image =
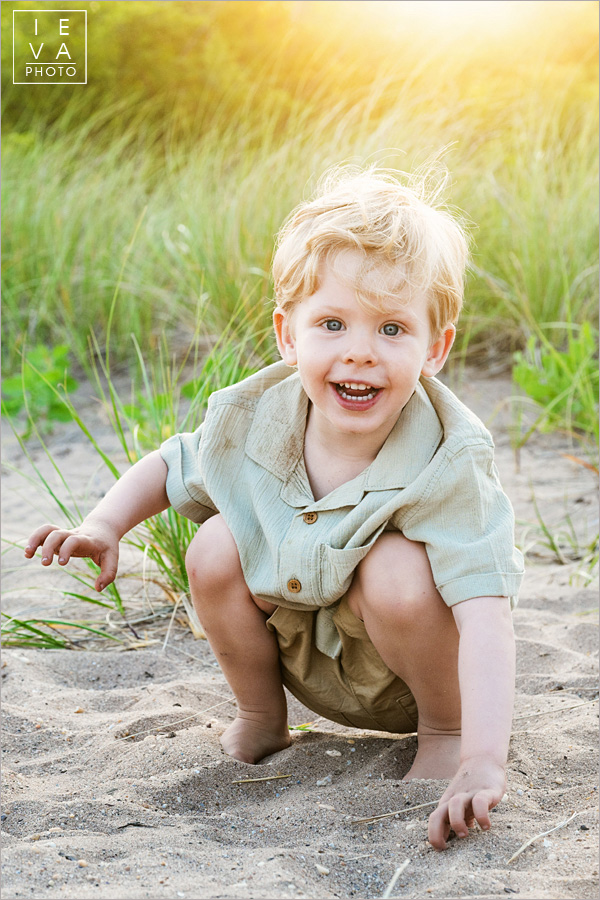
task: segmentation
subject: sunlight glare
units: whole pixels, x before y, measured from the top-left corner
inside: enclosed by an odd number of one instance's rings
[[[472,33],[485,34],[498,36],[514,27],[519,5],[515,0],[383,0],[379,2],[375,1],[369,4],[372,10],[377,6],[379,15],[391,25],[403,30],[428,31],[455,38],[461,34]]]

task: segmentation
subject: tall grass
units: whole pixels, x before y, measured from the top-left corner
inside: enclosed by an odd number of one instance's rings
[[[495,325],[511,348],[522,346],[523,338],[541,330],[556,344],[566,344],[572,326],[597,318],[598,236],[597,203],[598,166],[597,124],[591,107],[572,107],[574,88],[567,71],[559,81],[551,71],[540,96],[527,97],[510,124],[509,140],[489,148],[486,169],[469,209],[477,225],[473,275],[469,288],[467,309],[473,331],[485,334]],[[551,98],[544,96],[553,85]]]
[[[548,67],[535,62],[512,77],[482,57],[479,78],[471,63],[424,55],[402,74],[387,61],[340,95],[317,85],[308,103],[306,83],[297,89],[305,98],[281,105],[275,88],[259,99],[265,80],[257,79],[254,91],[214,112],[200,132],[176,110],[160,123],[150,105],[132,98],[99,107],[93,114],[75,96],[56,123],[3,136],[3,362],[8,372],[28,367],[28,347],[67,344],[92,379],[130,463],[176,430],[192,429],[200,418],[210,391],[231,383],[273,358],[268,339],[272,290],[270,267],[274,237],[285,216],[311,189],[324,169],[341,161],[374,162],[409,172],[441,155],[455,182],[449,203],[463,211],[473,230],[473,262],[455,353],[478,357],[532,347],[531,339],[567,352],[586,321],[595,318],[597,298],[597,89],[586,74],[587,60]],[[169,510],[129,536],[137,550],[154,560],[158,579],[170,598],[187,590],[183,557],[193,526]],[[70,416],[115,478],[117,471],[61,388],[29,368]],[[34,469],[32,482],[48,492],[64,522],[77,522],[82,514],[65,478],[63,500]],[[184,385],[190,340],[200,326],[211,338],[209,355],[196,355],[193,381]],[[131,396],[119,396],[114,389],[115,364],[129,360],[133,384]],[[39,621],[9,624],[14,640],[38,640]],[[105,600],[123,614],[123,599],[114,584]],[[566,391],[567,420],[574,425],[575,394]],[[597,403],[597,382],[587,380],[590,409]],[[80,577],[88,600],[95,574]],[[527,358],[529,378],[540,353]],[[586,367],[595,354],[586,344]],[[563,362],[555,370],[566,378]],[[285,69],[284,52],[276,64]]]
[[[91,360],[96,396],[129,464],[133,464],[178,431],[193,431],[203,419],[210,393],[237,382],[273,360],[273,349],[266,334],[250,328],[241,309],[219,338],[207,341],[199,323],[181,360],[173,359],[163,346],[154,353],[143,352],[135,339],[132,354],[136,363],[131,389],[119,389],[110,366],[110,332],[104,349],[93,343]],[[192,630],[200,629],[187,596],[188,586],[184,555],[198,526],[169,508],[129,531],[122,542],[137,551],[138,569],[129,575],[143,584],[146,594],[150,582],[158,586],[173,615],[181,603]],[[3,401],[2,411],[19,442],[24,460],[16,470],[54,510],[53,518],[66,528],[77,527],[89,511],[72,486],[69,475],[40,428],[37,414],[29,406],[24,389],[27,431],[35,440],[37,453],[31,451],[31,444],[21,436]],[[91,636],[118,639],[99,627],[98,619],[70,620],[42,617],[4,615],[1,631],[3,644],[45,647],[75,647],[88,642]],[[77,600],[118,613],[121,629],[140,639],[127,616],[131,597],[123,577],[106,587],[100,600],[93,587],[100,569],[90,558],[70,565],[62,574],[76,583],[76,591],[60,590],[63,597]],[[55,383],[26,358],[22,367],[42,382],[70,421],[79,428],[80,438],[99,468],[106,469],[115,481],[121,476],[116,465],[96,437],[84,409],[75,404],[64,385]],[[142,616],[142,621],[152,621],[165,616],[163,607],[157,614],[149,601],[150,615]],[[44,476],[40,456],[49,464],[53,478]],[[18,545],[6,540],[9,549]],[[68,627],[71,638],[62,631]]]
[[[237,117],[216,114],[200,135],[176,116],[158,126],[148,106],[127,100],[79,117],[76,98],[52,128],[5,135],[3,143],[4,248],[4,362],[13,370],[22,342],[67,342],[84,366],[90,329],[102,343],[125,248],[144,209],[142,223],[124,272],[111,332],[116,357],[130,355],[130,333],[148,349],[193,329],[199,306],[209,327],[219,334],[244,299],[244,308],[259,331],[269,322],[270,266],[274,235],[286,214],[305,196],[322,170],[343,160],[379,162],[409,171],[443,151],[455,184],[451,200],[473,224],[474,260],[457,349],[474,351],[523,348],[535,322],[558,342],[557,324],[579,323],[592,316],[596,306],[597,237],[597,115],[593,89],[577,64],[531,68],[523,83],[487,66],[480,84],[453,60],[427,59],[406,78],[386,64],[372,75],[369,88],[338,97],[315,95],[311,104],[288,105],[283,116],[274,91],[256,113],[256,97],[248,96]]]

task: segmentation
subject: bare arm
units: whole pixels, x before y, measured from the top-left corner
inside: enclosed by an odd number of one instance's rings
[[[170,504],[166,492],[167,467],[158,450],[154,451],[131,467],[116,483],[78,528],[68,530],[45,524],[32,534],[25,549],[25,557],[32,558],[40,546],[42,550],[42,565],[49,566],[56,554],[60,565],[66,565],[71,557],[89,557],[100,566],[101,571],[96,582],[96,590],[100,591],[114,580],[118,565],[118,545],[121,538],[134,526],[167,508]]]
[[[513,712],[515,668],[515,648],[509,599],[500,597],[478,597],[458,604],[452,608],[460,635],[459,652],[459,677],[462,713],[461,761],[459,769],[429,821],[429,840],[436,849],[444,849],[451,828],[460,837],[468,836],[468,829],[476,819],[483,830],[489,830],[490,824],[489,811],[501,801],[506,786],[505,771]]]

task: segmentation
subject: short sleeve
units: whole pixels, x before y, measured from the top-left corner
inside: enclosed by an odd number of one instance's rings
[[[493,447],[485,443],[466,447],[448,458],[447,464],[440,469],[429,490],[406,520],[398,526],[407,538],[425,544],[437,588],[448,606],[479,596],[507,596],[514,608],[523,574],[523,556],[514,545],[514,514],[509,500],[501,487],[493,457]]]
[[[172,506],[177,512],[195,522],[200,523],[204,522],[218,511],[205,490],[200,467],[200,452],[202,425],[195,432],[177,434],[165,441],[160,448],[160,453],[168,468],[166,487],[167,495]]]

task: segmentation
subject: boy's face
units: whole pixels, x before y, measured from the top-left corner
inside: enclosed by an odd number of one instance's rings
[[[311,412],[324,435],[334,438],[343,435],[371,435],[380,446],[384,442],[412,394],[421,375],[433,376],[442,368],[454,338],[455,328],[449,324],[441,337],[434,339],[430,333],[427,298],[421,294],[387,312],[366,311],[358,302],[353,289],[338,280],[330,268],[326,266],[318,290],[287,313],[279,308],[275,310],[274,321],[279,350],[287,365],[297,366],[303,386],[313,406]],[[349,252],[336,262],[350,277],[357,262],[356,256]]]

